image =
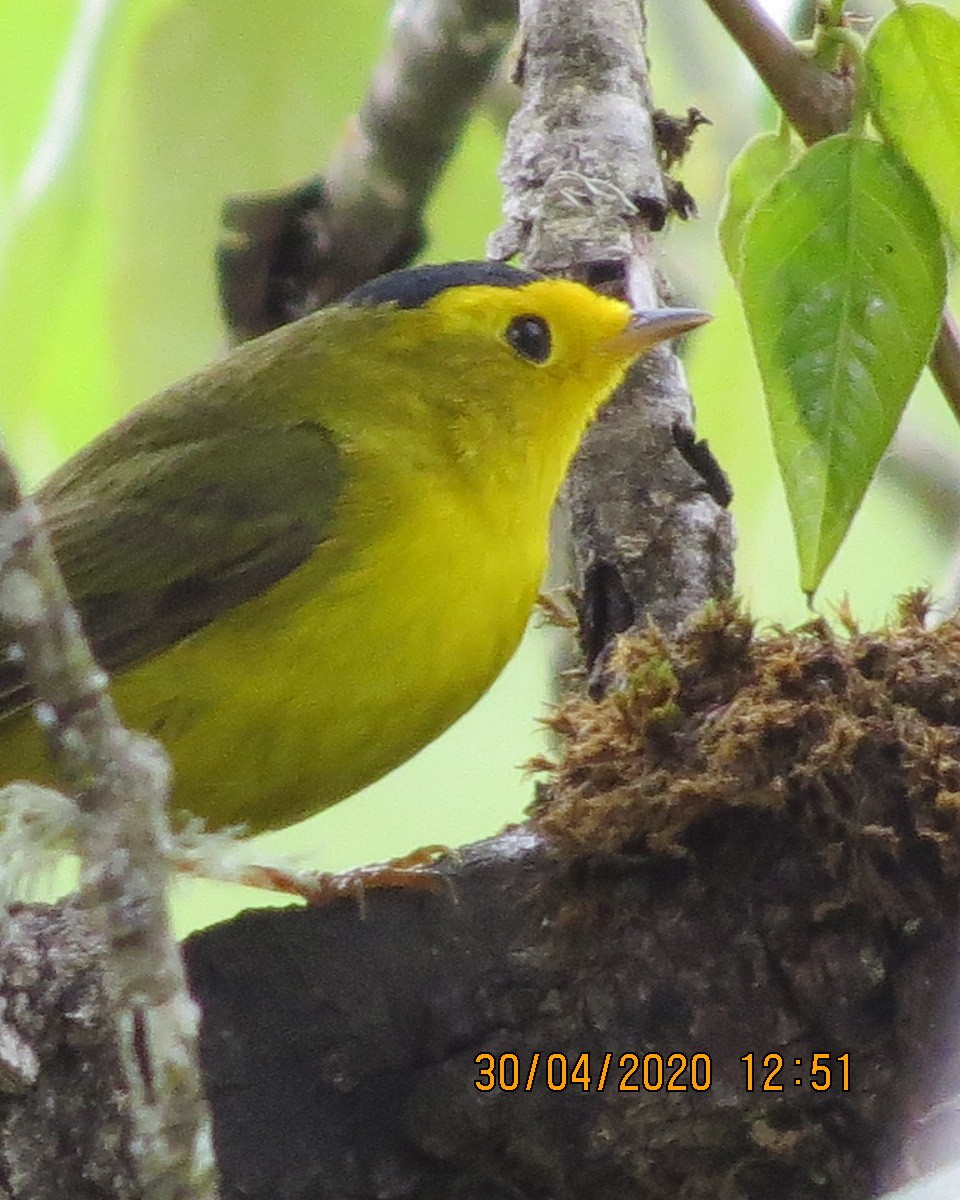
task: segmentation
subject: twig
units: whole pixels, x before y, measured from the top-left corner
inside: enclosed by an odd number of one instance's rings
[[[166,905],[169,836],[165,813],[168,777],[167,760],[156,743],[123,729],[106,690],[106,677],[91,656],[53,555],[36,504],[23,496],[10,461],[0,449],[0,621],[15,643],[11,652],[22,658],[56,772],[77,804],[77,847],[81,862],[81,898],[91,930],[103,947],[103,987],[109,1001],[128,1104],[129,1150],[137,1196],[153,1200],[202,1200],[215,1194],[209,1120],[196,1062],[197,1011],[187,992],[180,955],[169,927]]]
[[[790,40],[756,0],[705,0],[708,5],[749,60],[803,139],[810,144],[848,128],[852,114],[853,94],[850,81],[838,78],[823,69]]]
[[[960,422],[960,329],[954,315],[946,308],[930,361],[930,368],[942,392],[956,419]]]
[[[521,0],[523,97],[509,130],[503,168],[505,225],[492,237],[488,252],[499,259],[520,251],[531,268],[571,276],[627,297],[638,308],[657,307],[662,287],[656,273],[652,232],[662,228],[671,209],[670,183],[661,170],[652,122],[652,104],[643,46],[643,13],[634,0]],[[703,477],[677,446],[677,433],[691,430],[692,407],[680,363],[663,348],[649,355],[587,435],[571,474],[567,490],[578,582],[583,598],[581,617],[583,647],[599,687],[606,650],[615,634],[652,618],[671,631],[709,598],[726,594],[732,585],[732,536],[729,518],[709,493]]]
[[[225,243],[219,255],[221,294],[227,321],[235,341],[255,336],[333,301],[367,279],[409,262],[423,245],[422,209],[454,148],[472,110],[514,33],[515,0],[396,0],[390,21],[390,40],[359,113],[351,123],[323,178],[280,192],[231,198],[224,207],[224,223],[236,235]]]
[[[960,528],[960,456],[941,439],[925,434],[905,420],[896,434],[887,453],[881,461],[878,474],[888,481],[916,510],[923,525],[938,540],[952,541]]]

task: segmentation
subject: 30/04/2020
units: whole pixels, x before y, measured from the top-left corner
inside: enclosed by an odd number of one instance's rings
[[[709,1055],[701,1053],[690,1055],[680,1052],[665,1055],[651,1052],[641,1056],[632,1052],[593,1054],[583,1052],[576,1056],[558,1052],[547,1054],[535,1050],[523,1063],[516,1053],[480,1053],[474,1058],[479,1073],[473,1084],[478,1091],[530,1092],[538,1085],[554,1092],[576,1089],[584,1091],[667,1092],[707,1091],[712,1082],[712,1063]]]

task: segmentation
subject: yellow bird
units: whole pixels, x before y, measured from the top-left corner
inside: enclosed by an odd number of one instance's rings
[[[644,349],[709,319],[694,309],[638,313],[575,282],[544,278],[504,265],[468,262],[401,270],[366,284],[338,304],[254,340],[139,406],[60,467],[37,493],[63,573],[99,662],[115,675],[112,692],[125,723],[161,739],[174,765],[174,806],[203,818],[210,827],[239,824],[254,832],[288,825],[344,798],[406,760],[469,709],[504,667],[520,640],[544,572],[549,512],[584,428]],[[0,666],[0,781],[50,778],[44,748],[18,664]]]

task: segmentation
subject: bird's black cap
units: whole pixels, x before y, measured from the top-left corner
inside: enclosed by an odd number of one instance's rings
[[[498,262],[466,261],[402,269],[378,277],[362,285],[344,297],[341,303],[356,306],[391,304],[403,309],[419,308],[435,296],[451,288],[473,285],[516,287],[541,279],[539,275]]]

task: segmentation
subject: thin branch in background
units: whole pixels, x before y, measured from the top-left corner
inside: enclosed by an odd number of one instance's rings
[[[491,239],[487,252],[499,259],[520,252],[531,269],[570,276],[625,297],[637,308],[657,307],[664,289],[656,271],[653,233],[663,227],[673,207],[674,187],[662,171],[643,44],[644,17],[634,0],[599,0],[589,5],[563,0],[521,0],[523,100],[510,125],[501,176],[505,189],[505,224]],[[678,450],[676,431],[692,429],[692,406],[680,363],[667,349],[647,354],[629,381],[588,432],[572,470],[567,489],[578,588],[582,595],[581,638],[596,691],[604,687],[607,652],[615,635],[650,618],[670,632],[709,598],[727,595],[732,585],[732,531],[728,515],[714,500],[695,466]]]
[[[943,320],[934,347],[930,363],[930,367],[956,419],[960,422],[960,329],[952,312],[945,310]]]
[[[960,608],[960,546],[954,552],[952,561],[948,569],[938,598],[934,615],[936,619],[946,619],[955,616]]]
[[[776,26],[757,0],[704,0],[734,39],[777,101],[790,122],[807,143],[812,143],[848,128],[853,112],[853,79],[838,79],[801,52]],[[929,366],[952,412],[960,419],[960,332],[951,314],[946,309]]]
[[[907,419],[901,425],[879,467],[878,474],[903,495],[918,512],[924,526],[937,541],[953,542],[960,527],[960,456],[950,445],[920,429]]]
[[[216,1196],[209,1118],[196,1060],[197,1010],[187,992],[180,954],[169,927],[166,900],[170,835],[165,816],[169,773],[165,754],[153,741],[123,729],[106,690],[106,677],[91,656],[49,544],[37,505],[23,495],[10,461],[0,449],[0,619],[23,661],[56,772],[77,805],[77,849],[81,863],[80,896],[88,927],[102,949],[102,988],[109,1001],[126,1098],[130,1172],[137,1197],[152,1200],[202,1200]],[[61,1145],[56,1126],[23,1131],[33,1144]],[[14,1016],[7,1012],[4,1041],[9,1041]]]
[[[453,152],[470,115],[512,39],[515,28],[515,0],[401,0],[392,8],[389,42],[362,105],[322,177],[285,191],[230,198],[224,208],[224,222],[230,232],[218,255],[222,304],[233,341],[242,341],[297,318],[335,300],[369,278],[409,263],[424,243],[423,209],[441,172]]]
[[[960,457],[942,440],[923,433],[904,420],[879,468],[877,477],[884,480],[918,513],[923,527],[938,543],[957,545],[960,532]],[[950,566],[935,592],[928,619],[934,624],[954,615],[960,605],[960,551],[956,551]]]

